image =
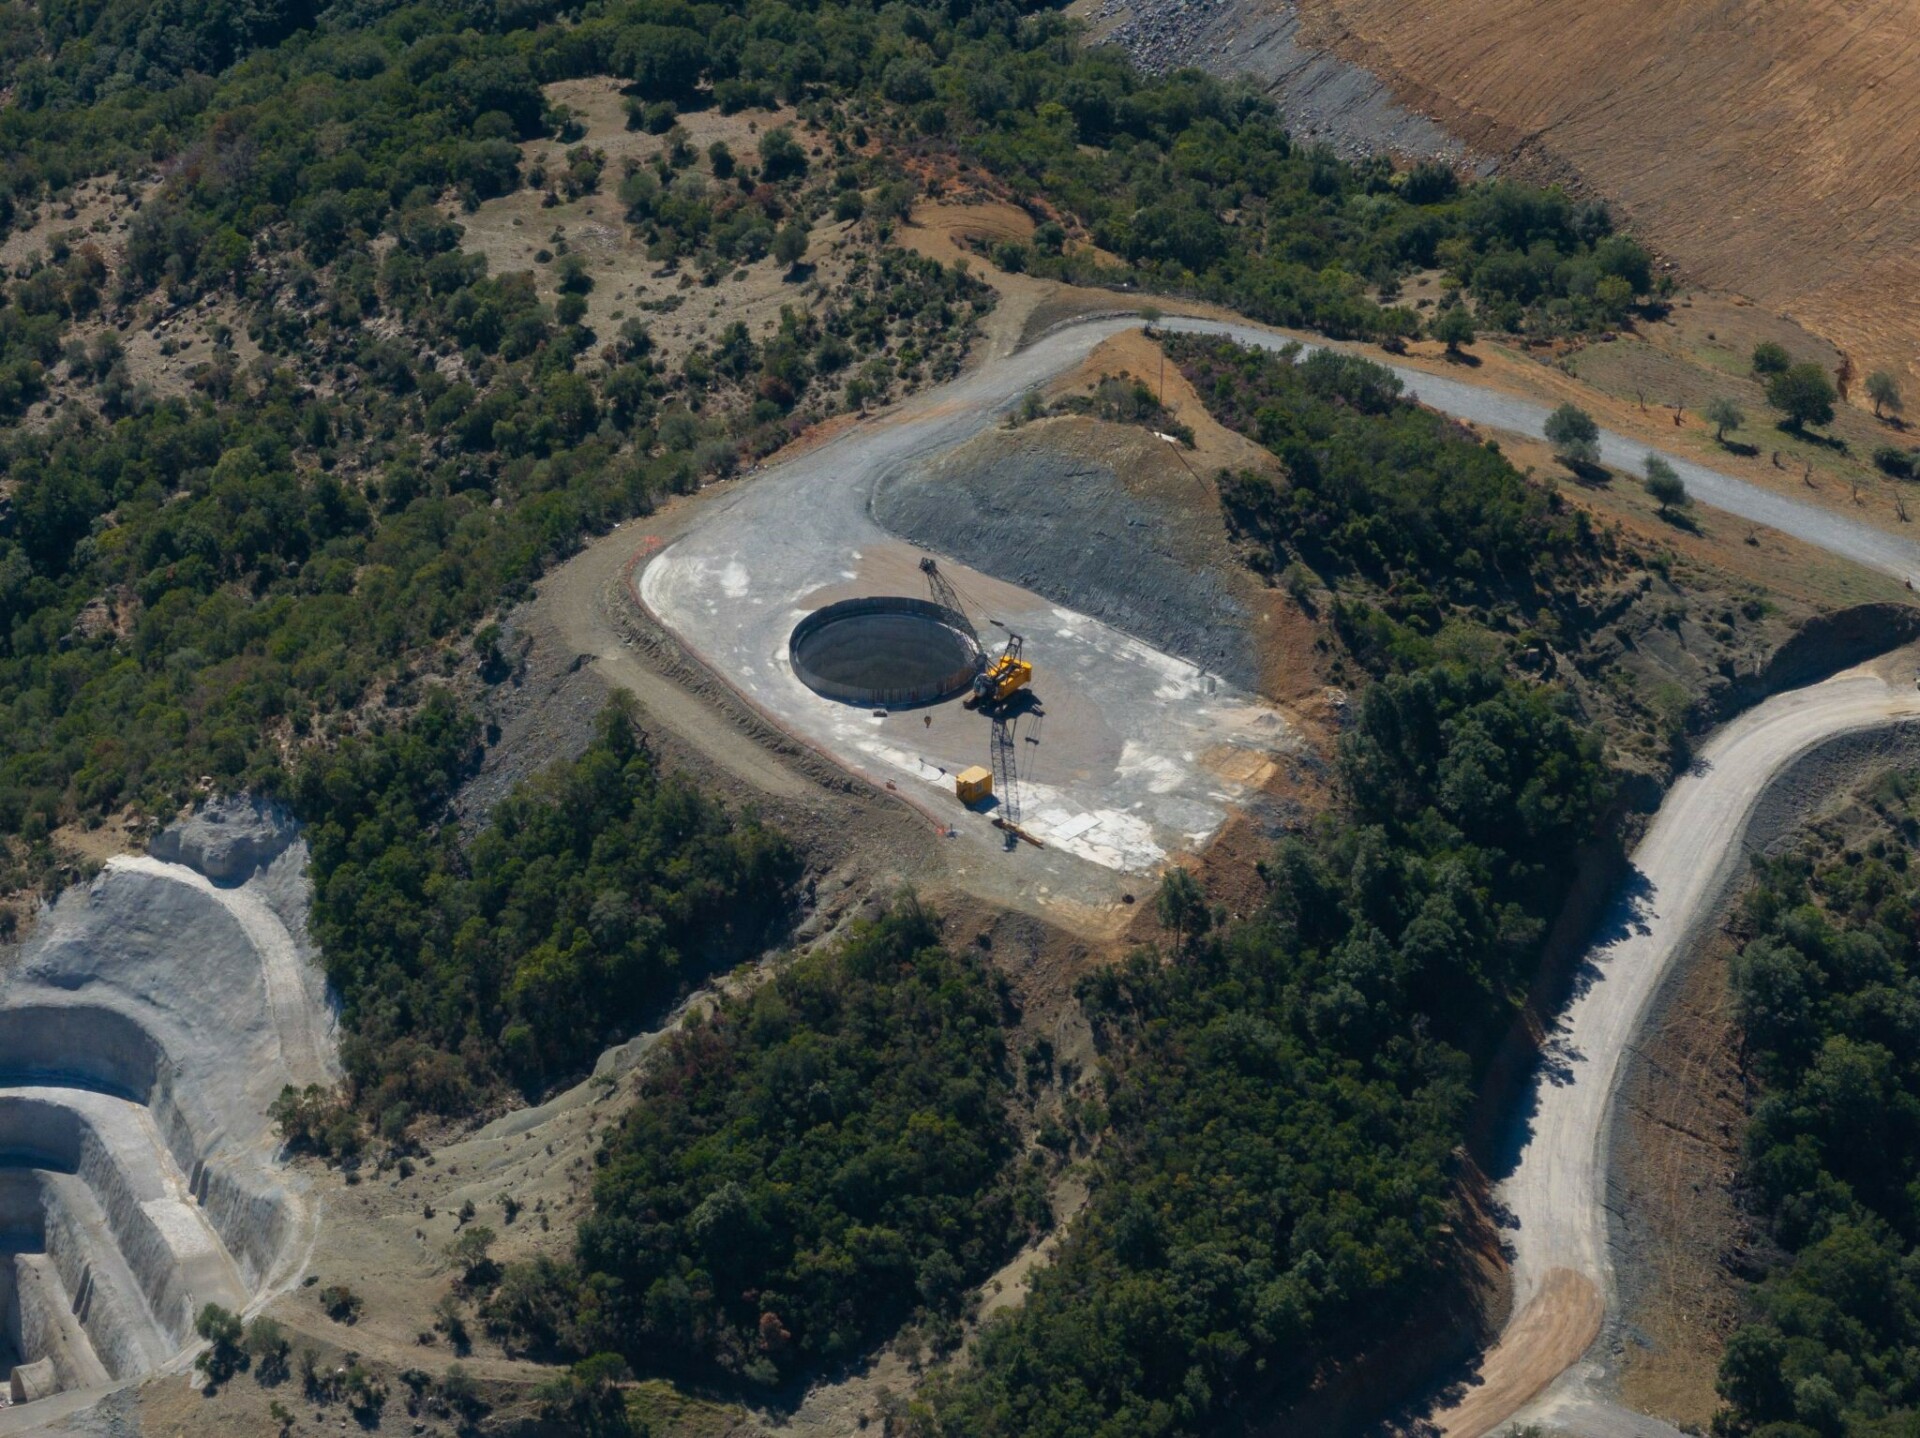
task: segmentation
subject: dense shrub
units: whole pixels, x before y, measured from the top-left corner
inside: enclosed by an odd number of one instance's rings
[[[1920,778],[1902,771],[1882,777],[1864,796],[1865,804],[1815,825],[1786,857],[1759,862],[1741,920],[1743,944],[1732,966],[1732,988],[1746,1056],[1762,1087],[1745,1136],[1743,1178],[1753,1206],[1784,1254],[1754,1293],[1754,1316],[1727,1344],[1719,1387],[1732,1406],[1719,1427],[1732,1434],[1787,1432],[1796,1423],[1818,1434],[1859,1438],[1907,1430],[1920,1412],[1920,1281],[1920,1025],[1920,880],[1910,846],[1920,827]]]
[[[1872,458],[1875,464],[1881,471],[1894,478],[1911,479],[1920,471],[1920,452],[1903,449],[1896,446],[1885,445],[1875,448]]]
[[[1004,982],[977,958],[941,949],[936,925],[910,900],[828,951],[796,960],[752,996],[728,1001],[671,1039],[649,1068],[638,1100],[604,1144],[591,1218],[581,1227],[578,1270],[548,1264],[510,1268],[488,1310],[490,1321],[538,1347],[620,1349],[641,1370],[703,1374],[761,1386],[857,1357],[911,1318],[951,1337],[967,1290],[1008,1257],[1047,1217],[1036,1169],[1018,1163],[1003,1028],[1011,1019]]]
[[[1560,609],[1575,618],[1574,587],[1599,573],[1608,545],[1583,512],[1525,481],[1495,448],[1402,396],[1400,380],[1384,367],[1333,351],[1273,353],[1209,339],[1169,335],[1164,344],[1216,418],[1274,451],[1286,472],[1277,480],[1250,471],[1222,474],[1222,500],[1235,533],[1259,546],[1265,568],[1278,574],[1297,558],[1331,581],[1352,575],[1379,589],[1380,612],[1418,632],[1432,633],[1455,607],[1502,608],[1531,616]],[[1373,646],[1363,622],[1352,635],[1364,657]]]
[[[752,952],[779,933],[797,863],[785,840],[751,820],[736,820],[682,779],[663,778],[623,707],[609,708],[587,753],[522,786],[494,810],[489,825],[464,850],[440,822],[472,740],[471,727],[444,700],[434,700],[409,723],[309,758],[293,789],[313,850],[313,931],[343,1001],[349,1033],[341,1051],[358,1106],[367,1114],[463,1111],[506,1082],[531,1093],[584,1068],[607,1043],[626,1038],[708,968]]]
[[[1593,741],[1542,693],[1466,667],[1444,666],[1374,685],[1341,757],[1351,808],[1312,838],[1288,842],[1268,868],[1274,895],[1262,916],[1168,964],[1149,954],[1088,977],[1081,995],[1106,1053],[1109,1130],[1097,1153],[1093,1197],[1023,1305],[985,1328],[975,1363],[937,1383],[918,1426],[941,1435],[1083,1438],[1219,1431],[1251,1397],[1271,1403],[1301,1394],[1322,1364],[1381,1334],[1382,1314],[1405,1314],[1441,1281],[1450,1203],[1449,1152],[1461,1134],[1473,1067],[1519,1002],[1544,929],[1565,894],[1577,848],[1598,833],[1610,786]]]

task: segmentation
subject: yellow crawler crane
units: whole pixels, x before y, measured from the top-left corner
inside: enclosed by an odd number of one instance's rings
[[[1032,665],[1023,659],[1023,636],[1008,630],[1008,640],[1001,653],[987,664],[981,673],[975,677],[972,690],[965,702],[966,707],[991,709],[1005,703],[1022,689],[1031,685]],[[978,641],[980,637],[967,616],[967,608],[956,589],[940,570],[933,556],[922,556],[918,565],[927,579],[934,602],[949,611],[955,624]],[[990,620],[996,627],[1005,628],[1001,620]]]
[[[1022,657],[1024,640],[1021,635],[1009,631],[1008,641],[1001,653],[974,679],[972,691],[964,702],[968,708],[994,707],[1005,704],[1017,693],[1031,684],[1033,673],[1032,665]]]

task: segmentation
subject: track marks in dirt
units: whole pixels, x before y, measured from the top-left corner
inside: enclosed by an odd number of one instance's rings
[[[1547,1272],[1536,1295],[1511,1323],[1500,1341],[1486,1356],[1474,1386],[1439,1419],[1440,1431],[1448,1438],[1480,1438],[1536,1397],[1565,1369],[1577,1361],[1598,1335],[1606,1307],[1597,1287],[1584,1276],[1566,1267]]]

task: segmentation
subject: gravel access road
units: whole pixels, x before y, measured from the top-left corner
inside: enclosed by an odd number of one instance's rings
[[[1673,464],[1696,502],[1771,528],[1897,579],[1920,581],[1920,544],[1810,503],[1795,500],[1637,440],[1603,429],[1598,438],[1602,462],[1611,468],[1641,474],[1648,454],[1658,454]],[[1405,384],[1408,395],[1422,404],[1465,422],[1542,440],[1549,408],[1469,381],[1403,366],[1387,365]],[[1243,344],[1276,349],[1290,340],[1250,326],[1170,318],[1161,327],[1184,332],[1222,334]],[[1299,342],[1307,351],[1322,346]]]

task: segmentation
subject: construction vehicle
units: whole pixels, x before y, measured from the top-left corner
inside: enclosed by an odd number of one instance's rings
[[[967,708],[993,709],[1003,705],[1032,683],[1033,666],[1022,658],[1024,642],[1022,635],[1008,631],[1008,640],[1001,653],[974,679],[972,691],[963,702]]]
[[[967,708],[992,708],[1006,703],[1017,692],[1031,684],[1033,667],[1022,656],[1024,637],[1009,630],[1007,642],[1000,654],[988,663],[974,681],[972,690],[965,702]],[[958,627],[971,636],[984,654],[985,647],[956,589],[940,570],[932,556],[922,556],[919,565],[928,582],[934,602],[951,613]],[[996,627],[1005,628],[1001,621],[991,620]]]
[[[919,562],[920,569],[927,578],[933,602],[951,612],[960,628],[974,639],[977,646],[979,638],[967,614],[965,606],[955,588],[938,569],[936,562],[931,556],[923,556]]]
[[[991,822],[1006,833],[1009,848],[1019,840],[1040,848],[1043,842],[1019,826],[1019,789],[1013,726],[1016,721],[1014,699],[1023,693],[1030,706],[1033,669],[1023,656],[1024,638],[995,619],[990,622],[1008,633],[1001,652],[976,674],[964,707],[988,714],[992,720],[991,769],[975,764],[955,776],[955,795],[970,808],[996,799],[999,811]],[[919,566],[927,580],[933,601],[951,615],[953,624],[971,637],[983,654],[985,649],[957,590],[939,569],[933,556],[922,556]]]

